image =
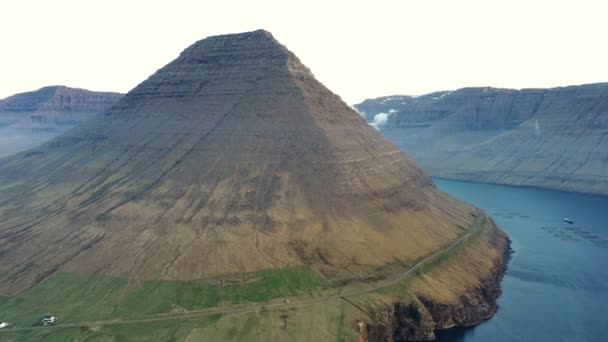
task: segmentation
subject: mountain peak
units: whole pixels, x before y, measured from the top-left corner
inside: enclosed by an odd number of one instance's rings
[[[224,54],[239,50],[243,50],[255,48],[259,52],[263,51],[268,53],[274,50],[278,50],[275,52],[285,52],[288,50],[276,40],[270,32],[261,29],[253,31],[223,35],[210,36],[196,42],[184,50],[180,56],[175,62],[177,63],[186,61],[190,62],[197,61],[191,59],[199,55],[203,56],[207,56],[211,55],[215,52],[222,51]],[[203,59],[198,62],[203,62]]]
[[[287,80],[292,79],[290,64],[301,64],[297,58],[275,39],[268,31],[258,30],[249,32],[209,37],[196,42],[184,50],[176,59],[160,69],[128,94],[124,102],[130,107],[137,106],[136,101],[146,103],[162,101],[168,98],[186,98],[242,94],[255,88],[259,89],[264,88],[267,92],[295,90],[295,85]]]
[[[371,127],[336,95],[323,86],[301,62],[264,30],[239,34],[209,37],[196,43],[127,94],[105,114],[92,119],[30,153],[0,161],[0,184],[21,184],[5,191],[0,208],[4,220],[23,233],[0,243],[8,262],[0,265],[0,290],[12,292],[32,284],[56,270],[108,274],[141,279],[189,279],[306,264],[330,279],[352,279],[348,264],[367,265],[360,270],[369,276],[397,258],[412,261],[453,239],[470,220],[472,208],[440,194],[419,167]],[[32,254],[53,251],[53,256],[34,267],[27,263]],[[422,242],[410,236],[437,236]],[[380,249],[369,248],[382,244]]]
[[[203,41],[208,41],[219,40],[223,41],[236,40],[255,40],[262,41],[260,40],[272,41],[278,44],[280,44],[274,37],[271,32],[264,29],[258,29],[256,30],[229,34],[225,34],[209,36],[196,42],[192,45],[195,45]]]

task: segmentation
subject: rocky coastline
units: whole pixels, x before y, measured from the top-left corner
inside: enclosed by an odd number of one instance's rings
[[[492,318],[498,309],[497,298],[502,294],[501,282],[507,269],[512,252],[509,239],[505,235],[506,243],[500,259],[496,260],[489,276],[480,280],[479,285],[460,295],[457,301],[452,303],[445,303],[423,295],[416,295],[408,302],[398,302],[371,312],[375,322],[358,322],[356,328],[360,334],[360,342],[376,342],[385,341],[394,342],[417,341],[435,341],[435,332],[439,330],[472,327]]]

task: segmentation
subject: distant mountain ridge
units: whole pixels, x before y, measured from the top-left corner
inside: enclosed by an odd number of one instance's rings
[[[49,86],[33,91],[21,93],[0,100],[0,157],[15,153],[40,144],[81,123],[96,114],[106,111],[118,101],[123,95],[118,93],[106,92],[98,92],[82,89],[63,86]]]
[[[533,89],[465,88],[453,91],[436,92],[421,96],[390,96],[366,100],[355,106],[370,123],[380,113],[385,113],[385,119],[379,127],[382,133],[413,157],[433,176],[464,180],[472,180],[493,183],[542,187],[561,190],[608,195],[608,83],[592,84],[544,89]]]
[[[47,86],[34,91],[16,94],[7,98],[0,100],[0,116],[11,117],[21,126],[48,124],[78,123],[92,115],[107,110],[121,98],[123,94],[110,92],[98,92],[76,88],[72,88],[65,86]]]

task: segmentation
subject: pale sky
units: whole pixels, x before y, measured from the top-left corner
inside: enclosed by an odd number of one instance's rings
[[[210,35],[247,31],[263,28],[270,31],[308,66],[319,80],[351,104],[370,97],[398,94],[414,95],[469,86],[523,87],[546,87],[608,81],[608,0],[561,0],[494,0],[346,1],[281,0],[273,1],[252,0],[238,1],[167,1],[1,0],[0,7],[0,98],[49,85],[59,84],[96,90],[127,92],[154,72],[178,56],[180,52],[195,41]]]

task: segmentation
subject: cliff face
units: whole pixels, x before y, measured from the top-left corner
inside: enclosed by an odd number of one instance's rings
[[[18,152],[40,144],[58,135],[68,129],[88,119],[98,113],[106,111],[123,96],[117,93],[97,92],[61,86],[48,86],[35,91],[17,94],[0,101],[0,157],[6,155]]]
[[[491,318],[499,308],[496,302],[501,293],[501,281],[506,271],[511,252],[509,240],[495,227],[478,241],[473,242],[474,247],[455,256],[450,265],[443,265],[429,275],[417,280],[407,299],[383,305],[370,310],[372,320],[367,322],[358,322],[357,328],[360,334],[360,341],[371,342],[389,341],[393,342],[410,341],[426,341],[435,340],[435,331],[458,327],[471,327]],[[486,262],[483,267],[467,260],[485,258]],[[485,251],[497,250],[486,255]],[[459,279],[455,282],[455,273]],[[448,287],[460,287],[455,289]]]
[[[440,92],[418,97],[396,96],[367,100],[356,106],[371,123],[379,112],[387,112],[385,124],[379,125],[381,132],[399,146],[404,149],[432,175],[447,178],[550,188],[569,191],[603,194],[608,194],[608,83],[547,89],[529,89],[519,90],[484,88],[467,88],[449,92]]]

